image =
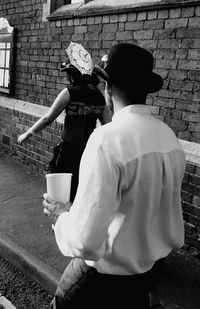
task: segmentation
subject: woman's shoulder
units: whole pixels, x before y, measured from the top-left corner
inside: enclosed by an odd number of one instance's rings
[[[67,85],[66,89],[67,88],[69,92],[77,92],[81,90],[81,87],[78,85],[74,85],[71,84]]]
[[[101,91],[96,87],[88,85],[84,85],[78,86],[70,86],[69,90],[70,96],[72,102],[82,102],[83,104],[90,105],[96,105],[100,106],[105,105],[105,102],[104,97]]]

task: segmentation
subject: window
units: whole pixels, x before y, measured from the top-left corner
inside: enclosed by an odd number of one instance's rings
[[[0,18],[0,92],[9,93],[10,93],[11,87],[12,68],[13,52],[13,38],[14,28],[9,25],[8,21],[4,18]]]
[[[50,12],[52,12],[56,10],[63,5],[70,4],[71,4],[71,0],[51,0],[51,3]]]
[[[72,4],[81,3],[85,4],[90,1],[92,0],[51,0],[50,12],[52,13],[52,12],[56,10],[63,5]]]

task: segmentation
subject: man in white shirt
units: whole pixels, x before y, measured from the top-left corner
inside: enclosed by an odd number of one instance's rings
[[[127,307],[145,309],[150,308],[148,294],[159,272],[159,268],[162,261],[173,250],[184,245],[184,227],[180,197],[182,180],[185,168],[185,157],[182,147],[172,130],[163,122],[152,116],[149,109],[145,104],[147,95],[158,91],[162,87],[163,81],[161,77],[153,72],[153,56],[146,50],[132,44],[123,43],[115,45],[111,48],[105,68],[96,67],[97,73],[106,80],[105,94],[107,105],[112,109],[114,114],[111,122],[97,129],[91,134],[81,160],[79,178],[79,184],[76,196],[72,206],[69,211],[64,211],[61,204],[51,200],[48,196],[44,194],[44,202],[45,212],[50,216],[59,215],[54,228],[56,241],[62,254],[73,258],[62,277],[51,308],[77,308],[81,306],[89,308],[104,307]]]

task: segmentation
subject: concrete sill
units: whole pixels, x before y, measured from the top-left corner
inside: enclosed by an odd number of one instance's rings
[[[95,0],[85,4],[79,3],[67,5],[62,6],[51,14],[47,16],[47,20],[52,21],[64,19],[68,19],[80,17],[86,17],[99,16],[111,14],[116,14],[132,12],[137,11],[142,11],[146,10],[146,11],[158,9],[163,9],[181,7],[187,7],[195,5],[200,5],[200,1],[198,0],[148,0]]]

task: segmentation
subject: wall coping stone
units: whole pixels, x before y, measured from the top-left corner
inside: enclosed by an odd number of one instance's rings
[[[0,96],[0,107],[9,109],[14,111],[21,112],[28,115],[34,116],[38,118],[42,117],[45,113],[46,114],[49,109],[49,107],[43,106],[36,104],[15,99],[3,96]],[[186,160],[194,164],[199,164],[200,166],[200,144],[180,139],[179,140],[183,147],[186,155]],[[63,124],[64,119],[65,115],[64,111],[56,120],[57,123]]]
[[[117,0],[94,0],[96,1],[91,1],[85,4],[80,3],[64,5],[46,17],[50,21],[65,19],[70,19],[80,17],[84,17],[101,16],[111,14],[116,14],[132,12],[143,11],[148,11],[158,9],[165,9],[182,7],[186,7],[200,5],[200,1],[198,0],[148,0]]]
[[[0,96],[0,107],[7,108],[14,111],[19,112],[40,118],[41,117],[47,113],[49,109],[49,107],[44,106],[23,101],[16,99]],[[62,113],[62,114],[57,117],[56,122],[60,123],[62,124],[64,120],[65,114],[65,112]]]
[[[179,139],[180,143],[181,143],[186,155],[186,160],[194,164],[200,165],[200,144],[193,142],[188,141]]]

